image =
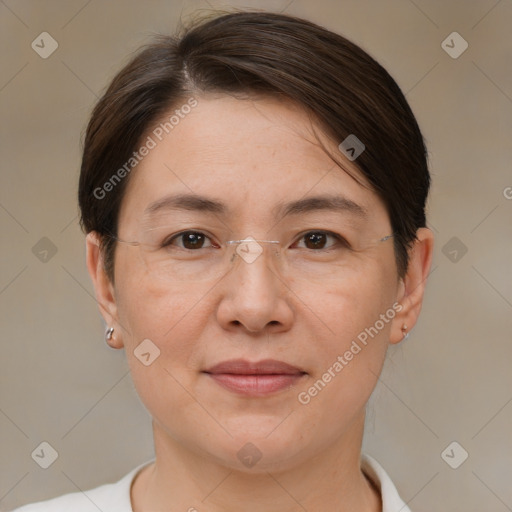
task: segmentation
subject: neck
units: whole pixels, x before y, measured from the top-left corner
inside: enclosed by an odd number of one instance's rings
[[[322,452],[286,470],[251,472],[238,471],[190,450],[171,437],[157,424],[153,422],[156,459],[155,463],[143,469],[134,482],[131,492],[133,512],[180,510],[194,512],[232,512],[242,510],[246,512],[297,512],[301,511],[316,512],[347,512],[357,510],[361,512],[380,512],[382,508],[380,494],[360,470],[360,455],[364,418],[364,413],[348,431],[341,436],[334,446],[330,445]]]

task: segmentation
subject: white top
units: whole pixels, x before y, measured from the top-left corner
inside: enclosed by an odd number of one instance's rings
[[[139,470],[155,461],[151,460],[135,468],[116,483],[103,485],[88,491],[68,494],[52,499],[27,505],[17,509],[13,512],[95,512],[99,510],[105,512],[133,512],[130,495],[131,485]],[[376,460],[364,453],[361,458],[361,467],[363,471],[375,484],[380,491],[383,503],[382,512],[411,512],[408,506],[403,502],[389,476]]]

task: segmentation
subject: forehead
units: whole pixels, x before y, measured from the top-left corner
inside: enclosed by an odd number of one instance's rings
[[[350,214],[365,213],[368,221],[376,222],[380,218],[388,219],[385,207],[377,194],[359,183],[339,166],[321,147],[315,133],[330,151],[336,151],[336,145],[312,124],[307,114],[293,104],[270,98],[237,99],[226,95],[196,96],[198,105],[184,116],[159,140],[149,131],[156,144],[132,172],[120,211],[120,224],[135,223],[154,211],[156,205],[165,203],[168,196],[199,196],[226,205],[216,213],[234,216],[244,221],[264,217],[270,219],[287,212],[295,201],[295,214],[300,213],[301,208],[297,201],[310,197],[329,196],[335,199],[332,206],[353,206],[336,210]],[[355,165],[339,155],[338,162],[353,175],[363,176]],[[167,206],[176,207],[176,201],[167,201]],[[162,121],[169,120],[172,111]]]

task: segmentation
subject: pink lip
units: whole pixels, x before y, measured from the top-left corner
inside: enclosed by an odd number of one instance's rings
[[[213,380],[223,387],[234,392],[250,396],[263,396],[289,388],[304,376],[306,372],[298,368],[277,360],[264,360],[257,362],[251,362],[240,359],[222,362],[205,371]]]

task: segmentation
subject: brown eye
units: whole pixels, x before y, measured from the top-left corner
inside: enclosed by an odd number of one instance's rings
[[[347,244],[342,237],[334,233],[327,232],[323,231],[312,231],[303,235],[299,241],[299,243],[303,240],[306,249],[315,250],[330,249],[337,244],[343,246],[347,246]],[[329,239],[335,240],[329,243]]]
[[[325,247],[327,236],[325,233],[319,233],[316,232],[305,235],[304,240],[305,238],[305,244],[308,249],[321,249]]]
[[[192,250],[200,249],[205,247],[205,243],[210,238],[203,233],[196,231],[187,231],[175,235],[162,245],[168,247],[166,246],[176,245],[181,248],[185,249]],[[181,243],[174,244],[175,239],[181,242]],[[207,244],[206,247],[210,247]]]

